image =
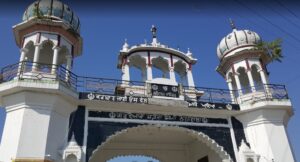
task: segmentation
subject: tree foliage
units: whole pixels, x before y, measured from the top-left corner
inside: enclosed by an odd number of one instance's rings
[[[257,43],[257,48],[263,50],[271,57],[271,61],[273,62],[274,61],[282,62],[282,60],[284,57],[282,54],[282,46],[281,48],[282,39],[278,38],[273,41],[269,42],[265,42],[263,41],[258,44]]]

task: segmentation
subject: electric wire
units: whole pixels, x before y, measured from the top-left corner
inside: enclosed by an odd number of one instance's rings
[[[268,6],[271,11],[275,13],[281,17],[289,23],[296,27],[296,28],[300,28],[300,25],[299,25],[293,21],[292,21],[287,17],[285,15],[281,14],[282,13],[272,7],[272,5],[270,5],[266,4],[266,5],[263,6]],[[270,3],[269,1],[268,3]]]
[[[300,43],[300,39],[296,37],[292,34],[282,28],[278,25],[274,23],[261,14],[257,12],[240,1],[238,0],[233,0],[243,7],[247,9],[253,13],[267,22],[279,30],[283,33],[290,37],[291,38],[292,38],[296,41]]]
[[[300,20],[300,18],[295,12],[290,9],[280,1],[278,0],[274,0],[277,4],[286,9],[289,13],[295,17]]]

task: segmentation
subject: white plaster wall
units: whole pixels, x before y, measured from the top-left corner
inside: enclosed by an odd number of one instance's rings
[[[55,161],[57,161],[62,158],[61,157],[59,153],[59,149],[60,151],[66,143],[65,143],[67,140],[68,122],[68,118],[67,116],[63,116],[55,112],[52,112],[51,115],[49,127],[48,134],[46,139],[47,143],[45,154],[48,155],[50,155],[51,159],[55,159]]]
[[[18,150],[17,154],[17,158],[29,157],[32,158],[44,158],[45,154],[45,146],[47,145],[47,141],[46,139],[48,132],[48,128],[50,117],[50,111],[46,109],[43,109],[43,107],[40,107],[40,109],[36,108],[32,109],[25,109],[24,112],[22,124],[21,134],[20,136]]]
[[[36,42],[37,34],[38,33],[32,33],[32,34],[25,36],[24,43],[24,45],[23,49],[27,44],[28,43],[31,41],[34,43]]]
[[[18,146],[18,142],[20,138],[21,129],[22,125],[24,111],[23,106],[18,106],[19,107],[21,108],[15,111],[7,112],[6,117],[1,143],[0,161],[6,162],[11,161],[11,158],[14,158],[16,155]],[[12,107],[17,107],[17,106],[17,105],[13,106]]]
[[[70,113],[76,109],[78,105],[71,104],[68,102],[64,100],[60,99],[58,99],[54,106],[54,110],[51,112],[51,116],[48,130],[47,141],[46,152],[44,152],[48,155],[51,155],[51,158],[56,160],[57,162],[61,157],[59,153],[59,149],[60,151],[66,143],[65,142],[67,139],[68,132],[69,120]]]
[[[32,92],[24,91],[26,92],[16,93],[3,98],[4,105],[8,111],[2,140],[2,147],[6,148],[0,155],[4,154],[4,156],[0,156],[0,160],[5,161],[3,162],[11,161],[11,158],[45,158],[46,155],[51,155],[51,159],[57,160],[61,158],[58,151],[62,149],[65,143],[68,124],[69,114],[77,108],[76,103],[68,100],[56,94],[45,92]]]
[[[72,51],[72,45],[71,44],[65,37],[61,36],[60,45],[61,47],[65,46],[68,50],[69,53],[73,52]]]
[[[243,68],[247,69],[246,61],[244,60],[236,62],[235,62],[233,66],[234,66],[235,72],[237,72],[240,67],[245,67]]]
[[[257,154],[261,156],[261,162],[268,162],[273,159],[277,162],[293,162],[295,161],[293,156],[286,132],[283,122],[286,110],[263,109],[254,111],[238,116],[238,119],[243,123],[247,140],[250,144],[252,150]]]
[[[42,31],[41,35],[40,42],[41,43],[48,40],[52,41],[54,44],[55,46],[57,43],[57,35],[55,34],[43,33]]]
[[[262,69],[259,59],[250,59],[248,60],[250,68],[252,65],[257,65],[258,68],[259,66],[259,69]]]
[[[218,155],[205,144],[200,142],[196,142],[192,144],[191,144],[189,148],[189,153],[190,157],[189,161],[192,162],[196,162],[200,159],[206,156],[208,156],[209,160],[209,162],[221,162],[222,160]]]

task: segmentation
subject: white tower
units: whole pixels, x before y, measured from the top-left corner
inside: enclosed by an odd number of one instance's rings
[[[78,106],[69,100],[73,98],[77,98],[77,93],[74,92],[74,83],[71,72],[73,59],[81,54],[82,48],[82,39],[79,32],[80,28],[80,23],[78,18],[72,10],[66,5],[56,0],[39,0],[30,5],[24,13],[22,22],[13,27],[16,42],[21,50],[20,63],[7,67],[2,71],[1,82],[7,82],[0,85],[1,99],[0,105],[6,108],[6,119],[2,139],[0,161],[6,162],[11,161],[50,161],[58,159],[59,154],[58,150],[62,149],[64,142],[67,136],[69,114]]]
[[[247,141],[249,142],[249,145],[238,146],[240,155],[240,161],[245,162],[252,161],[256,162],[259,156],[259,162],[281,162],[285,161],[294,162],[291,146],[290,146],[286,130],[287,124],[289,119],[293,114],[291,103],[288,97],[284,86],[269,84],[266,66],[271,60],[269,55],[262,50],[259,50],[256,46],[261,40],[258,34],[249,30],[237,30],[232,21],[231,24],[233,31],[223,38],[217,48],[217,54],[220,60],[220,63],[216,70],[224,77],[228,84],[229,89],[232,90],[231,95],[233,102],[240,104],[241,114],[234,116],[242,122]],[[250,150],[251,154],[247,154]]]

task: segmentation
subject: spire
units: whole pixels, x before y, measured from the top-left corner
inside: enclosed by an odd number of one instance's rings
[[[152,35],[152,45],[155,46],[158,44],[157,37],[157,27],[156,29],[155,25],[152,25],[151,29]]]
[[[192,57],[192,51],[191,53],[190,48],[188,48],[188,50],[186,54],[188,57]]]
[[[128,51],[129,46],[127,42],[127,40],[126,38],[122,48],[122,51]]]
[[[234,22],[230,17],[229,22],[230,20],[230,25],[233,30],[236,30],[236,27]]]
[[[158,37],[156,36],[157,28],[154,26],[156,25],[152,25],[151,31],[152,33],[152,37],[154,38]]]

